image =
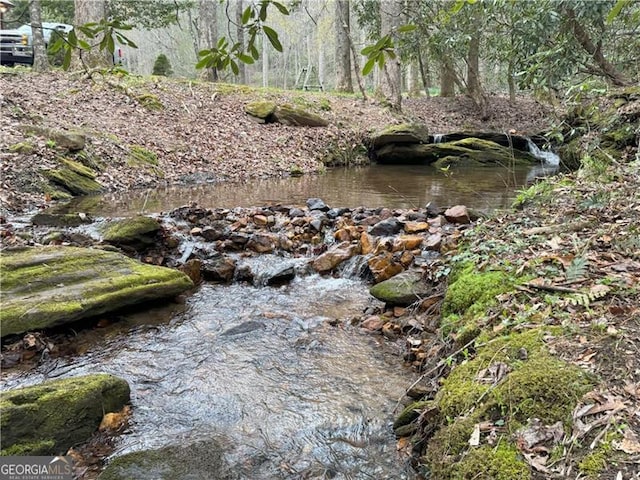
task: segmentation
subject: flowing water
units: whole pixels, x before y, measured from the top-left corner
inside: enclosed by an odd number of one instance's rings
[[[440,206],[463,204],[478,210],[488,211],[509,206],[514,198],[517,190],[533,180],[535,176],[548,174],[549,170],[540,166],[458,168],[445,172],[431,166],[409,165],[373,165],[364,167],[332,169],[321,175],[307,175],[298,177],[255,179],[242,183],[204,183],[181,186],[132,191],[122,194],[111,194],[74,200],[66,207],[66,211],[77,211],[106,216],[121,216],[167,211],[192,201],[205,208],[223,207],[227,208],[257,206],[271,204],[304,204],[307,198],[314,197],[322,198],[331,207],[369,207],[408,208],[423,207],[431,201]]]
[[[361,281],[312,275],[296,278],[291,284],[276,288],[243,284],[221,285],[205,284],[182,305],[174,305],[126,315],[107,329],[80,331],[77,356],[44,360],[34,372],[3,371],[4,388],[23,386],[50,379],[105,371],[125,378],[132,387],[133,418],[129,431],[121,437],[115,456],[146,449],[185,446],[195,452],[218,450],[236,479],[413,479],[406,459],[398,458],[391,426],[398,401],[415,376],[403,367],[399,354],[382,337],[366,335],[348,324],[374,301]],[[411,208],[433,202],[440,206],[463,204],[485,211],[510,205],[516,190],[541,171],[533,168],[467,168],[446,172],[424,166],[375,166],[332,170],[323,175],[281,179],[254,180],[241,184],[211,183],[84,198],[69,205],[68,210],[107,216],[120,216],[165,211],[195,200],[202,207],[229,207],[274,204],[303,204],[308,197],[321,197],[329,206]],[[197,472],[188,478],[218,478],[209,465],[185,458]]]
[[[406,460],[397,459],[391,426],[395,405],[414,378],[382,338],[365,334],[348,325],[351,318],[376,301],[370,297],[360,281],[312,276],[296,278],[291,284],[279,288],[205,284],[183,305],[175,305],[126,316],[107,330],[81,332],[78,342],[83,353],[71,358],[59,358],[42,363],[34,373],[4,372],[5,389],[35,383],[48,379],[99,372],[112,373],[126,379],[132,387],[133,425],[121,438],[116,456],[134,451],[169,446],[206,444],[220,450],[234,475],[241,479],[320,478],[369,479],[412,479]],[[191,478],[216,478],[217,473],[204,471]]]

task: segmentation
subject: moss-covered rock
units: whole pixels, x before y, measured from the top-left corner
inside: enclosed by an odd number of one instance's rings
[[[454,465],[451,476],[452,480],[526,480],[532,478],[531,472],[528,465],[521,456],[515,446],[511,443],[503,440],[496,446],[485,445],[477,448],[472,448],[466,456],[459,462]]]
[[[393,429],[396,430],[412,422],[419,417],[423,410],[428,410],[436,404],[430,400],[424,400],[420,401],[413,402],[405,407],[403,410],[396,418],[393,425]]]
[[[164,177],[164,173],[160,167],[157,154],[139,145],[130,145],[130,152],[127,158],[127,164],[133,168],[142,168],[160,177]]]
[[[390,143],[375,151],[375,156],[378,163],[389,164],[417,163],[434,164],[439,167],[458,164],[482,166],[487,165],[501,165],[508,166],[516,164],[526,164],[540,162],[534,156],[527,152],[505,147],[491,141],[474,138],[468,138],[458,141],[434,144],[428,144]]]
[[[0,398],[0,426],[2,430],[2,455],[54,455],[63,454],[72,446],[87,440],[98,427],[105,413],[119,411],[129,400],[130,390],[126,381],[114,376],[105,374],[96,374],[79,377],[52,381],[37,385],[3,392]]]
[[[43,174],[54,183],[64,188],[75,195],[86,195],[100,192],[103,188],[101,184],[96,181],[96,172],[81,163],[67,159],[60,159],[61,168],[43,171]]]
[[[0,323],[2,336],[57,326],[148,301],[170,298],[194,286],[187,276],[176,270],[143,264],[118,253],[94,249],[49,246],[38,248],[27,248],[15,251],[5,251],[0,258],[0,274],[2,278],[2,308],[0,312]]]
[[[8,147],[9,152],[16,153],[25,154],[29,154],[34,153],[35,149],[34,145],[29,142],[19,142]]]
[[[91,218],[86,215],[83,215],[75,213],[71,214],[57,214],[42,212],[35,215],[31,218],[32,225],[63,227],[75,227],[84,224],[91,223]]]
[[[408,271],[396,275],[371,287],[370,294],[376,298],[390,305],[407,306],[429,295],[431,291],[431,289],[422,278],[422,273],[414,271]]]
[[[23,125],[19,128],[27,134],[41,137],[55,142],[56,147],[65,149],[72,152],[84,149],[86,142],[86,135],[84,132],[77,130],[58,130],[36,125]]]
[[[98,478],[102,480],[155,480],[159,479],[168,480],[201,479],[231,480],[238,478],[231,468],[226,464],[222,454],[222,447],[213,440],[209,440],[190,445],[178,446],[170,446],[155,450],[149,450],[134,452],[115,458],[106,468]]]
[[[152,245],[156,242],[158,233],[161,227],[158,221],[152,218],[144,216],[139,216],[130,218],[108,222],[100,227],[99,230],[102,235],[104,241],[116,245],[123,245],[135,247],[142,247]]]
[[[267,121],[274,112],[276,108],[276,103],[269,101],[253,101],[255,102],[250,102],[245,105],[245,112],[249,115],[258,119],[265,121]]]
[[[402,124],[388,126],[372,135],[370,141],[372,147],[376,150],[388,144],[428,144],[430,139],[426,125],[420,124],[414,124],[404,123]]]
[[[328,125],[328,121],[317,115],[300,108],[289,105],[281,105],[276,107],[273,113],[273,117],[275,121],[284,125],[294,126],[323,127]]]

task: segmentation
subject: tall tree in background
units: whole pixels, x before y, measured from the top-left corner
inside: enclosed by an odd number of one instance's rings
[[[93,22],[97,23],[107,18],[106,0],[75,0],[74,3],[75,10],[74,25],[82,25]],[[101,50],[97,48],[89,50],[78,50],[74,64],[78,66],[83,65],[90,69],[97,68],[108,68],[113,66],[113,54],[107,50]],[[101,38],[97,38],[88,40],[92,43],[100,42]],[[79,39],[84,39],[82,34],[79,30],[77,34]]]
[[[401,111],[401,80],[400,56],[396,54],[386,60],[382,69],[381,90],[393,110]],[[397,46],[398,34],[398,29],[402,23],[402,14],[403,0],[389,0],[380,2],[380,10],[381,36],[389,35]]]
[[[236,40],[240,46],[240,51],[245,51],[245,32],[243,26],[242,17],[244,9],[244,4],[243,0],[236,0],[236,20],[235,18],[236,26]],[[246,71],[246,66],[244,62],[240,62],[238,65],[239,69],[238,78],[239,83],[243,84],[247,84]]]
[[[341,92],[353,93],[353,85],[351,73],[350,44],[350,15],[349,0],[335,0],[335,7],[336,46],[336,83],[335,90]]]
[[[38,72],[49,71],[49,65],[47,57],[46,48],[42,29],[41,14],[41,7],[40,0],[31,0],[29,8],[30,8],[30,12],[32,32],[34,55],[33,69]]]
[[[217,0],[199,0],[198,37],[198,50],[210,49],[216,47],[218,34],[217,31]],[[204,75],[205,79],[213,82],[218,81],[218,70],[214,67],[212,68],[206,68]]]

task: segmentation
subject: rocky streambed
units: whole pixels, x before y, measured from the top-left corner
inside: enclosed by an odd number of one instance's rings
[[[410,473],[389,450],[395,445],[391,423],[412,375],[395,356],[419,366],[427,353],[420,348],[441,297],[439,254],[455,248],[461,233],[475,218],[465,207],[400,209],[332,208],[316,197],[302,205],[208,210],[191,204],[163,214],[122,219],[93,219],[83,214],[40,214],[5,231],[2,273],[16,280],[3,285],[4,387],[25,387],[53,378],[93,378],[99,372],[122,377],[132,385],[133,424],[118,454],[137,452],[133,462],[146,462],[139,452],[177,447],[168,431],[181,432],[181,447],[224,444],[224,436],[232,435],[238,445],[254,442],[254,450],[218,448],[221,472],[242,470],[253,478],[286,478],[304,470],[311,478],[335,470],[336,474],[383,472],[381,478],[402,478]],[[61,453],[82,439],[22,438],[17,434],[13,448],[22,452]],[[261,448],[284,455],[297,451],[289,469],[255,460],[256,436],[261,438]],[[199,285],[175,311],[174,307],[158,324],[148,302],[166,301]],[[233,411],[243,412],[258,395],[256,387],[270,393],[262,400],[282,407],[256,407],[259,415],[242,422]],[[265,441],[259,425],[283,417],[273,433],[278,448]],[[291,446],[284,440],[301,421],[310,427]],[[232,381],[241,388],[230,397],[218,389]],[[131,330],[130,309],[147,318]],[[185,385],[185,378],[199,371],[197,384]],[[200,402],[218,405],[208,410],[194,407]],[[3,417],[3,428],[13,429],[10,417]],[[296,412],[284,418],[279,408]],[[213,365],[227,365],[219,375]],[[253,434],[238,437],[237,429]],[[384,451],[388,460],[376,460]],[[192,428],[195,421],[207,428]],[[109,410],[121,408],[122,400]],[[8,411],[18,409],[16,401]]]

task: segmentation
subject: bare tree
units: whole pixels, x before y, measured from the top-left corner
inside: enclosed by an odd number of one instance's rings
[[[34,55],[33,70],[39,72],[44,72],[49,70],[49,65],[47,57],[46,48],[42,29],[40,0],[31,0],[29,6],[30,10],[31,24],[33,43]]]

